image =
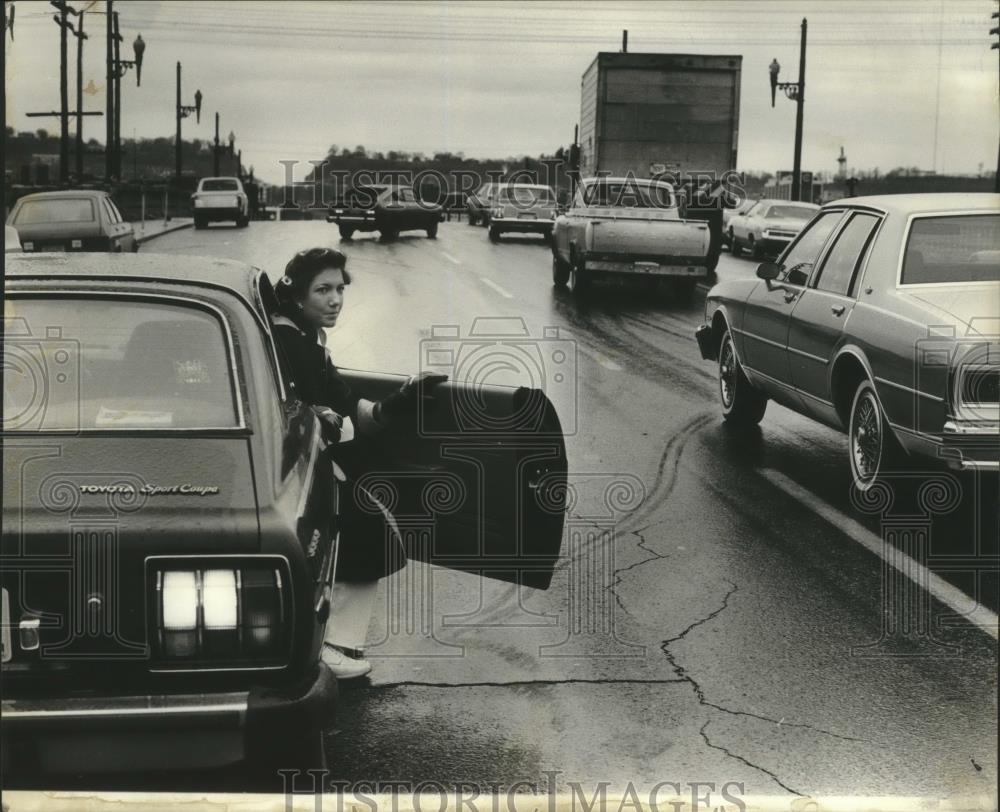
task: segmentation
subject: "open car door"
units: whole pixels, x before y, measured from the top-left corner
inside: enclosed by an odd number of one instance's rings
[[[376,435],[358,436],[354,441],[339,446],[335,455],[344,466],[355,487],[363,487],[389,509],[398,525],[408,557],[444,567],[547,590],[560,552],[565,508],[567,464],[563,434],[554,407],[541,390],[447,381],[437,387],[412,418],[399,420]],[[368,400],[379,401],[404,384],[406,377],[340,369],[355,393]]]

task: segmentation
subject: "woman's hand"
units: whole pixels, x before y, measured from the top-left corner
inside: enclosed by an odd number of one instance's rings
[[[321,432],[324,439],[328,444],[335,444],[340,441],[343,422],[343,417],[328,407],[315,405],[310,407],[320,420]]]
[[[378,403],[375,408],[375,419],[381,423],[390,422],[397,418],[415,413],[420,402],[432,400],[432,390],[438,385],[446,381],[448,376],[443,374],[424,371],[409,378],[397,392],[393,393]]]

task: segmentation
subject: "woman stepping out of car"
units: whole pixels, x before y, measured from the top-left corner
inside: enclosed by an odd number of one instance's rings
[[[285,359],[298,399],[312,406],[322,420],[324,435],[331,444],[349,439],[349,430],[362,436],[380,433],[389,424],[415,414],[419,400],[448,376],[426,373],[411,377],[400,389],[377,403],[356,397],[333,363],[326,345],[326,330],[335,326],[344,306],[344,290],[351,281],[344,254],[336,250],[319,247],[298,252],[287,264],[284,275],[275,287],[280,310],[272,318],[275,337]],[[322,658],[338,678],[360,677],[372,669],[362,652],[372,616],[379,579],[404,567],[406,559],[393,522],[387,511],[372,496],[349,485],[341,491],[349,495],[340,503],[340,547]],[[351,460],[364,450],[361,443],[349,443],[336,457],[349,478],[356,469]],[[373,460],[357,461],[370,469]],[[381,508],[382,516],[372,509],[372,502]],[[345,429],[344,418],[350,418],[350,429]]]

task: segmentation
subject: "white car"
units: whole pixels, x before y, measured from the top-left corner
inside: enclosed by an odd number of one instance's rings
[[[557,202],[555,193],[551,186],[545,185],[512,183],[499,186],[494,194],[489,223],[489,239],[495,242],[499,240],[501,234],[506,232],[525,233],[540,233],[548,240],[551,235],[557,213]]]
[[[779,254],[817,213],[820,207],[814,204],[773,199],[761,199],[744,214],[735,215],[730,219],[726,234],[732,254],[738,257],[744,248],[749,251],[755,260],[762,260],[766,254]]]
[[[192,196],[195,228],[200,229],[206,228],[209,222],[226,221],[234,221],[238,228],[245,228],[249,223],[248,199],[240,180],[235,177],[207,177],[200,180],[197,190]]]

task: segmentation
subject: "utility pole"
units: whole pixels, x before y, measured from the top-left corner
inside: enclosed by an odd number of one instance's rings
[[[628,30],[623,30],[622,35],[622,53],[628,53]]]
[[[77,82],[76,105],[76,169],[77,183],[81,183],[83,176],[83,159],[84,155],[83,134],[83,41],[89,38],[84,32],[84,12],[79,13],[77,29],[75,33],[77,40]]]
[[[67,31],[69,23],[67,18],[69,10],[64,0],[55,0],[51,3],[60,11],[59,15],[54,17],[60,28],[60,163],[59,174],[60,184],[64,185],[68,182],[69,144],[68,101]]]
[[[113,146],[115,109],[114,102],[115,68],[113,56],[114,37],[113,30],[113,0],[107,0],[106,23],[106,129],[105,156],[105,181],[110,183],[114,173],[114,165]]]
[[[113,12],[113,42],[115,69],[114,74],[114,92],[113,175],[116,180],[121,180],[121,149],[120,130],[121,94],[120,43],[122,39],[119,32],[119,19],[118,12]]]
[[[990,34],[998,36],[997,42],[992,42],[990,48],[998,50],[998,69],[1000,69],[1000,11],[991,13],[991,18],[997,21],[998,25],[994,27],[990,30]],[[1000,194],[1000,139],[998,139],[998,150],[997,167],[994,186],[994,191]]]
[[[218,112],[215,113],[215,130],[213,152],[213,176],[220,176],[220,156],[219,129],[220,117]]]

